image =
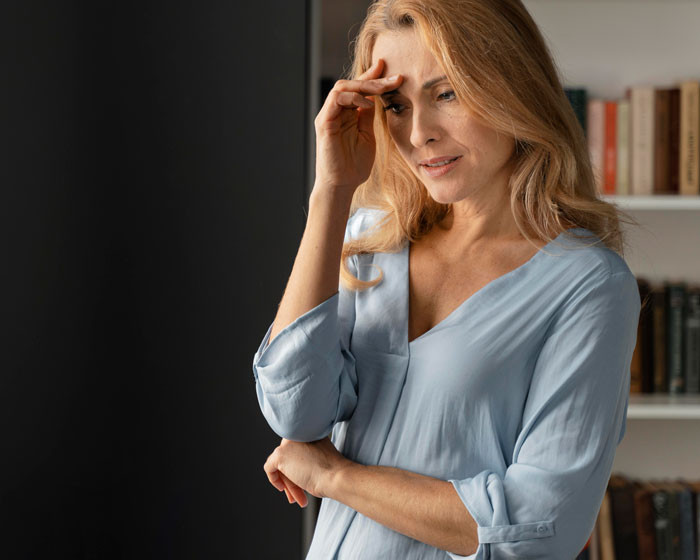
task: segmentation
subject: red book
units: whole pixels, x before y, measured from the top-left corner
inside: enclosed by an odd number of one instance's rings
[[[617,138],[616,134],[617,124],[617,101],[605,101],[605,120],[604,161],[604,178],[603,194],[616,195],[617,157]]]

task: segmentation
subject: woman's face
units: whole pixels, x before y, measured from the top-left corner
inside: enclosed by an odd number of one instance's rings
[[[469,197],[500,196],[506,191],[510,170],[506,166],[516,146],[512,138],[496,132],[483,124],[457,99],[444,71],[413,29],[395,32],[384,32],[377,37],[372,54],[373,63],[380,58],[385,62],[384,77],[400,73],[403,78],[398,88],[381,96],[390,134],[404,160],[427,189],[432,198],[439,203],[453,203]]]

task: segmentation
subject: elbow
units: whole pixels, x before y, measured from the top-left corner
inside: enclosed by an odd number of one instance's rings
[[[317,424],[308,422],[298,419],[296,421],[282,420],[265,415],[266,418],[272,430],[280,437],[291,441],[302,442],[311,442],[323,439],[331,433],[332,427],[328,425]]]
[[[299,407],[290,406],[288,402],[275,402],[264,395],[258,394],[259,402],[262,413],[271,429],[282,438],[299,442],[308,442],[320,440],[330,434],[334,423],[326,419],[320,414],[307,411]]]
[[[450,548],[449,552],[457,556],[464,557],[468,557],[473,555],[477,553],[478,548],[478,544],[467,544],[463,543],[459,545]]]

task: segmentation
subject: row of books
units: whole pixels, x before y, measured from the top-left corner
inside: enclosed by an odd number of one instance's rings
[[[635,86],[627,88],[624,99],[605,99],[590,97],[586,88],[564,88],[586,135],[599,193],[610,195],[647,195],[661,194],[700,195],[700,80],[687,80],[673,87]]]
[[[593,531],[585,549],[578,555],[577,560],[700,560],[700,552],[698,544],[700,497],[700,480],[667,479],[659,480],[638,480],[614,473],[610,478]]]
[[[636,277],[642,303],[638,327],[637,340],[631,364],[631,378],[630,393],[639,393],[700,394],[700,285],[677,281],[669,281],[661,283],[652,283],[641,277]]]

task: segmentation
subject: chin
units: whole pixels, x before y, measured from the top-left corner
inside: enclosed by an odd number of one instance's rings
[[[442,204],[448,204],[456,202],[464,199],[466,195],[462,193],[458,194],[454,192],[447,192],[441,189],[439,190],[432,189],[426,186],[426,189],[431,198],[436,202]]]

